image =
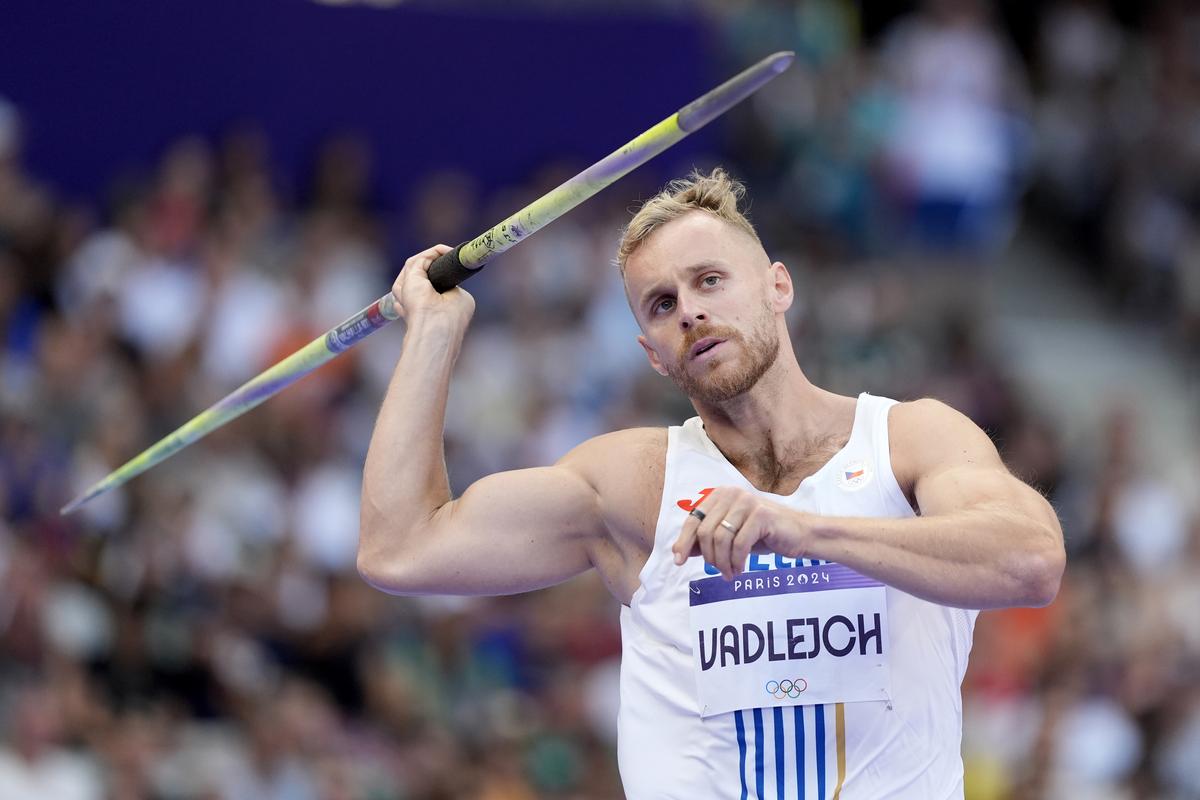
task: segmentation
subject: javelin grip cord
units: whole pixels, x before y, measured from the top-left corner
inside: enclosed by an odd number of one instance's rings
[[[428,276],[433,286],[439,293],[443,293],[457,286],[468,278],[478,273],[482,268],[482,264],[473,270],[464,266],[459,256],[461,250],[468,243],[464,243],[434,260],[428,271]]]

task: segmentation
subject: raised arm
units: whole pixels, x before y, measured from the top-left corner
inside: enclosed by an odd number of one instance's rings
[[[1065,564],[1062,530],[1053,509],[1039,493],[1009,473],[988,437],[965,416],[937,401],[923,400],[892,407],[889,423],[892,464],[899,484],[914,497],[921,514],[913,518],[870,518],[823,516],[794,511],[734,487],[718,487],[703,503],[711,509],[704,522],[689,517],[675,546],[677,555],[703,553],[727,578],[739,572],[750,549],[773,551],[786,556],[833,560],[892,586],[937,603],[968,608],[1047,605],[1056,596]],[[720,519],[726,519],[739,528],[736,537],[721,534]]]
[[[586,475],[590,448],[579,448],[555,466],[494,474],[476,482],[457,501],[451,497],[444,459],[443,427],[449,380],[475,303],[461,287],[439,295],[430,284],[426,272],[434,259],[451,248],[438,246],[408,259],[393,287],[407,325],[402,353],[379,414],[364,467],[358,559],[359,572],[373,586],[392,593],[500,594],[522,591],[553,584],[588,569],[595,542],[605,529],[598,494]]]

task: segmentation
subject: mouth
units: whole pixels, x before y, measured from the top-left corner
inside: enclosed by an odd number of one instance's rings
[[[695,343],[691,349],[689,355],[689,359],[696,359],[707,353],[711,352],[719,346],[724,343],[724,339],[713,337],[707,337]]]

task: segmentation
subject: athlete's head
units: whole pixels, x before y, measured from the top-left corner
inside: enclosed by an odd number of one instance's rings
[[[792,300],[792,285],[785,266],[769,259],[753,226],[737,207],[745,188],[718,168],[708,176],[693,172],[687,179],[675,181],[639,208],[622,235],[617,256],[629,302],[643,334],[638,338],[655,370],[672,378],[689,397],[708,404],[725,402],[751,389],[775,362],[787,328],[782,317]]]

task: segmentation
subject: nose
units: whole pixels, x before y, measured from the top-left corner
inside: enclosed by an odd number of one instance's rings
[[[707,320],[707,316],[703,309],[699,307],[697,303],[681,295],[677,300],[678,308],[678,318],[681,329],[687,330],[696,324]]]

